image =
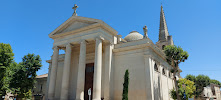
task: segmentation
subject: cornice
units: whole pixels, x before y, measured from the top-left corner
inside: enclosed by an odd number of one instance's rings
[[[119,44],[115,44],[115,49],[113,49],[113,52],[117,53],[120,52],[131,51],[133,50],[144,49],[144,57],[149,57],[153,60],[157,62],[158,62],[158,64],[165,66],[170,66],[172,69],[172,66],[167,63],[166,58],[166,57],[163,51],[156,46],[151,40],[147,39],[146,40],[144,39],[142,40],[135,41]],[[145,55],[146,50],[145,52],[145,49],[150,49],[157,55],[155,56],[159,56],[159,58],[156,58],[153,54],[147,53]],[[161,63],[161,61],[157,59],[163,59],[161,60],[165,62],[166,63]],[[135,43],[136,42],[138,43]]]

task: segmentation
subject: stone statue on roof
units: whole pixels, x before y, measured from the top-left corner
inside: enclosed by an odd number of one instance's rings
[[[146,25],[143,27],[144,35],[143,39],[144,38],[147,38],[149,36],[147,35],[148,29]]]

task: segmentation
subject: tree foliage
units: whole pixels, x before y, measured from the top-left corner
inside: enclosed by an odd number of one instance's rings
[[[196,77],[193,75],[187,75],[185,78],[191,81],[195,82],[196,81]]]
[[[14,54],[12,51],[12,49],[10,45],[11,44],[8,44],[0,43],[0,98],[3,95],[5,95],[7,90],[8,90],[9,86],[8,88],[8,83],[9,81],[7,76],[9,75],[7,75],[9,68],[10,70],[10,67],[12,64],[14,57],[13,58]]]
[[[124,76],[123,90],[122,98],[123,96],[122,100],[128,100],[128,93],[129,79],[129,71],[127,69]]]
[[[204,87],[205,87],[211,84],[211,83],[216,84],[220,86],[221,84],[219,81],[212,79],[211,80],[208,76],[204,75],[200,75],[196,76],[192,75],[187,75],[186,78],[187,79],[191,81],[194,81],[196,88],[195,96],[197,99],[200,95],[201,97],[202,91],[203,93]]]
[[[179,65],[180,63],[185,61],[186,60],[187,60],[189,55],[187,51],[185,51],[180,47],[178,47],[174,45],[168,45],[164,48],[164,52],[166,56],[167,61],[173,68],[174,69],[170,71],[172,72],[174,76],[174,80],[176,91],[175,90],[177,98],[179,100],[180,100],[180,97],[178,95],[178,84],[176,78],[177,73],[179,69]]]
[[[167,45],[164,49],[164,53],[165,53],[167,58],[167,62],[171,65],[176,69],[178,68],[178,66],[180,63],[185,61],[185,59],[186,61],[189,55],[186,50],[185,52],[181,47],[178,47],[174,45]]]
[[[14,94],[18,94],[18,97],[24,98],[22,97],[29,98],[30,95],[27,94],[30,94],[31,89],[33,89],[36,79],[34,78],[37,76],[36,72],[40,69],[42,65],[41,63],[41,59],[39,55],[35,56],[37,55],[31,54],[27,54],[29,55],[25,55],[22,59],[22,63],[21,61],[17,66],[16,69],[14,69],[15,74],[13,75],[13,79],[11,80],[10,87],[14,88]]]
[[[181,100],[188,100],[188,98],[193,98],[194,96],[195,90],[196,92],[196,86],[195,88],[194,82],[186,79],[179,79],[178,82],[179,93],[178,91],[179,95],[179,98],[180,96]],[[170,95],[171,93],[171,97],[174,99],[177,99],[176,91],[174,90],[175,89],[171,90]],[[184,93],[186,96],[186,98],[184,98]]]
[[[0,43],[0,98],[8,92],[12,92],[11,93],[17,94],[21,97],[23,97],[27,98],[31,96],[31,89],[33,89],[35,82],[35,77],[37,76],[36,72],[39,70],[42,65],[41,64],[41,60],[39,55],[29,54],[24,56],[21,63],[17,64],[13,59],[14,59],[14,55],[11,48],[10,44],[6,44]]]
[[[218,85],[220,88],[221,86],[221,82],[217,80],[213,79],[211,79],[210,82],[211,83]]]

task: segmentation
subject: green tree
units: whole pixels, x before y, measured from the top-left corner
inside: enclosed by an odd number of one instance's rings
[[[201,96],[202,92],[203,92],[204,88],[205,87],[209,85],[210,85],[210,78],[208,76],[204,75],[200,75],[196,76],[195,84],[196,86],[196,96],[194,97],[199,98],[197,97]]]
[[[10,45],[11,44],[8,44],[0,43],[0,97],[1,97],[6,94],[6,92],[8,88],[8,83],[7,85],[8,81],[7,81],[8,79],[6,71],[7,72],[8,69],[9,71],[10,66],[13,61],[14,57],[13,58],[14,54],[12,51],[12,49]]]
[[[14,88],[14,92],[13,93],[18,95],[19,98],[29,98],[31,95],[30,91],[34,88],[34,85],[36,81],[36,79],[35,77],[37,76],[36,72],[40,69],[42,65],[41,63],[41,59],[39,55],[35,56],[37,55],[31,54],[27,54],[29,55],[25,55],[22,59],[22,63],[21,61],[17,66],[15,70],[15,74],[13,75],[13,79],[11,80],[10,87]]]
[[[180,97],[178,95],[178,85],[176,77],[177,74],[179,69],[179,65],[180,63],[185,61],[185,59],[186,61],[189,55],[186,50],[185,52],[181,47],[178,47],[174,45],[168,45],[164,48],[164,52],[166,56],[167,61],[173,68],[174,69],[170,71],[172,72],[174,76],[174,80],[173,78],[175,84],[177,99],[180,100]]]
[[[196,86],[195,88],[194,82],[186,79],[179,79],[178,82],[179,96],[181,99],[182,100],[188,100],[188,98],[193,98],[194,96],[195,90],[196,92]],[[174,99],[177,99],[176,91],[174,90],[175,89],[171,90],[170,95],[171,93],[171,97]],[[186,96],[186,98],[184,98],[184,93]]]
[[[13,90],[10,86],[10,83],[14,74],[14,69],[16,68],[17,64],[17,63],[13,61],[10,65],[11,66],[7,68],[5,75],[5,82],[4,80],[5,84],[4,82],[5,86],[6,91],[7,89],[6,93],[9,92],[11,92]]]
[[[196,87],[195,98],[196,98],[200,97],[204,89],[204,87],[205,87],[211,84],[211,83],[216,84],[220,86],[221,86],[221,83],[219,81],[212,79],[211,80],[208,76],[204,75],[200,75],[196,76],[192,75],[187,75],[185,78],[191,81],[194,81]]]
[[[129,71],[127,69],[124,76],[123,90],[122,98],[123,96],[122,100],[128,100],[128,93],[129,79]]]
[[[219,80],[211,79],[210,82],[211,83],[218,85],[220,88],[221,86],[221,82],[217,81]]]
[[[196,77],[194,75],[190,75],[190,74],[185,77],[185,78],[191,81],[195,82],[196,81]]]

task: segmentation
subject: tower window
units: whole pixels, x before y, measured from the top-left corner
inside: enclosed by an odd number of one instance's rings
[[[162,47],[163,51],[165,47],[165,46],[164,44]]]

